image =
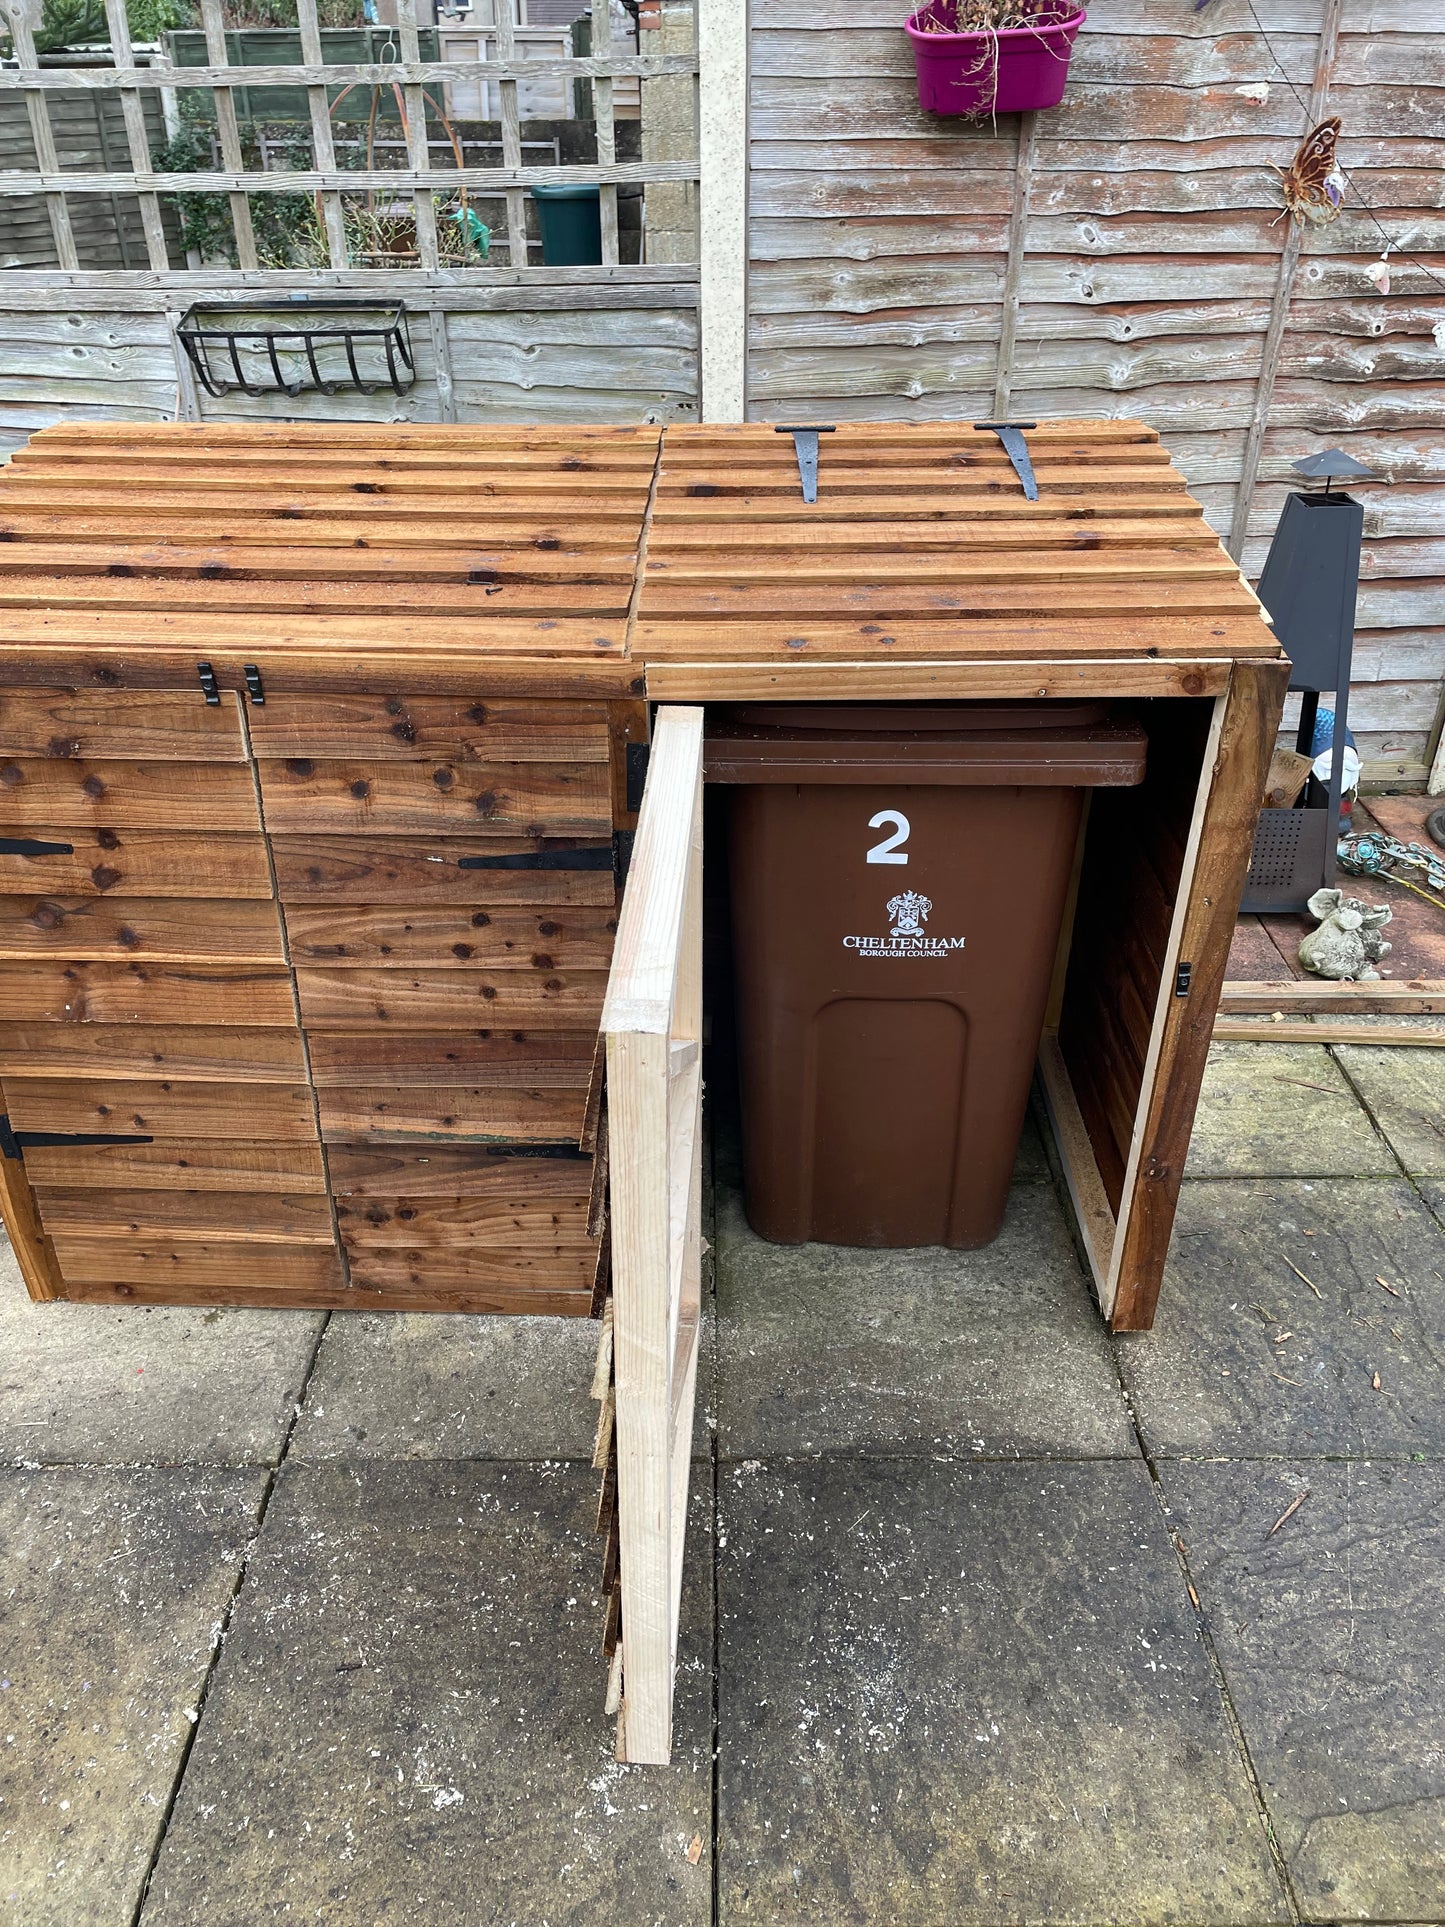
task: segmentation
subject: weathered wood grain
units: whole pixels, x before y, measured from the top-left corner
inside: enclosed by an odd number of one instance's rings
[[[438,1033],[390,1032],[384,1029],[312,1032],[308,1046],[313,1081],[318,1088],[332,1086],[390,1085],[417,1088],[466,1086],[589,1089],[596,1046],[594,1031],[471,1031],[453,1028]]]
[[[519,971],[490,973],[429,970],[324,969],[302,966],[295,973],[303,1020],[308,1028],[352,1029],[371,1022],[401,1031],[458,1027],[551,1027],[572,1031],[594,1025],[601,1010],[606,971],[575,971],[547,974]]]
[[[582,1195],[566,1198],[384,1197],[338,1200],[337,1218],[346,1248],[442,1246],[494,1250],[585,1250],[595,1261],[596,1241],[587,1231],[587,1198]]]
[[[58,958],[77,961],[124,960],[188,963],[282,963],[285,957],[278,911],[273,903],[242,900],[92,896],[0,897],[0,961],[21,961],[31,958]]]
[[[287,1294],[287,1301],[298,1306],[309,1305],[317,1294],[342,1287],[341,1266],[336,1252],[305,1243],[183,1240],[164,1233],[136,1242],[118,1240],[107,1232],[96,1234],[60,1230],[55,1245],[69,1296],[79,1296],[74,1287],[91,1285],[123,1300],[142,1295],[124,1290],[127,1285],[156,1288],[157,1293],[170,1294],[169,1303],[246,1302],[242,1299],[216,1297],[217,1292],[238,1294],[259,1285]]]
[[[246,752],[234,694],[227,693],[219,706],[206,705],[197,686],[182,692],[91,691],[0,688],[0,744],[7,759],[42,758],[87,762],[116,759],[246,762]],[[6,554],[2,559],[8,568],[18,559]]]
[[[469,855],[526,856],[551,851],[611,854],[610,840],[483,837],[439,838],[422,843],[412,838],[337,835],[309,837],[277,834],[271,840],[279,896],[285,904],[475,904],[481,895],[498,904],[612,905],[617,891],[611,866],[573,870],[546,868],[463,870],[458,859]]]
[[[567,1201],[590,1198],[594,1169],[593,1160],[570,1152],[559,1155],[512,1155],[503,1150],[480,1147],[334,1144],[328,1149],[328,1163],[336,1199],[359,1197],[389,1199],[403,1194],[411,1198],[461,1198],[528,1204],[538,1200]]]
[[[267,829],[280,834],[346,833],[480,835],[492,828],[530,837],[602,836],[611,832],[607,768],[601,763],[574,764],[437,762],[419,759],[374,763],[367,761],[318,761],[303,757],[261,763],[260,778]]]
[[[356,1087],[325,1085],[316,1091],[323,1141],[343,1143],[374,1138],[390,1142],[575,1143],[581,1134],[585,1107],[585,1089],[545,1088],[535,1090],[514,1086],[448,1087],[422,1086]]]
[[[11,1123],[15,1131],[99,1133],[216,1141],[257,1139],[278,1143],[314,1142],[317,1131],[309,1087],[208,1081],[41,1078],[6,1073],[3,1082]]]
[[[323,1197],[327,1187],[319,1143],[254,1143],[228,1142],[210,1143],[27,1147],[25,1165],[35,1185],[69,1189],[89,1187],[121,1191],[141,1190],[304,1194]]]
[[[86,1188],[69,1190],[43,1185],[37,1193],[44,1221],[58,1235],[112,1240],[122,1248],[159,1239],[175,1243],[240,1241],[334,1247],[334,1233],[327,1199],[317,1195],[194,1191],[112,1191]]]
[[[57,962],[41,961],[21,964],[0,964],[0,1021],[28,1023],[171,1024],[213,1025],[223,1017],[229,1025],[283,1027],[292,1026],[295,1015],[290,978],[286,970],[264,966],[241,967]]]
[[[61,897],[177,897],[244,900],[271,897],[265,842],[256,834],[208,834],[108,827],[100,829],[46,821],[24,825],[27,841],[72,845],[71,850],[29,855],[0,852],[0,889],[8,895],[47,895]]]
[[[512,700],[469,702],[398,694],[312,697],[263,707],[249,718],[251,741],[258,756],[269,758],[308,757],[319,760],[434,758],[442,762],[583,764],[608,761],[607,713],[605,704],[552,702],[545,706]]]
[[[94,1079],[211,1079],[225,1082],[304,1083],[307,1075],[301,1033],[296,1029],[268,1030],[219,1022],[209,1025],[66,1023],[0,1023],[0,1075]]]
[[[474,969],[514,968],[541,971],[606,966],[611,955],[616,916],[610,908],[568,910],[517,908],[330,906],[308,909],[292,905],[285,913],[291,956],[298,963],[336,963],[398,968],[425,965]],[[483,875],[479,894],[486,896]],[[0,928],[0,956],[5,937]]]

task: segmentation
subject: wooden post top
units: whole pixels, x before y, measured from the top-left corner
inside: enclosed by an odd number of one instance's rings
[[[551,694],[667,697],[1117,693],[1214,694],[1233,660],[1281,654],[1262,609],[1151,429],[1136,421],[1044,421],[1022,430],[1038,498],[1031,501],[998,433],[966,424],[816,424],[817,496],[805,502],[795,437],[786,427],[430,426],[350,424],[74,424],[41,431],[0,474],[0,681],[74,681],[142,686],[193,678],[199,657],[230,687],[255,663],[277,690],[349,683],[477,684]]]

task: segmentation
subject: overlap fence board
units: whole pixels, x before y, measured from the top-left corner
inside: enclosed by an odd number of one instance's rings
[[[1214,527],[1230,533],[1247,574],[1256,578],[1298,455],[1336,444],[1378,471],[1383,485],[1360,490],[1367,513],[1351,723],[1372,782],[1420,783],[1439,739],[1445,658],[1445,476],[1434,450],[1445,405],[1445,366],[1432,332],[1445,310],[1445,233],[1437,190],[1445,149],[1438,105],[1445,80],[1436,18],[1424,0],[1309,0],[1264,10],[1219,0],[1206,12],[1103,0],[1078,38],[1062,105],[1034,117],[1023,213],[1010,234],[1022,141],[1018,116],[994,124],[942,120],[919,110],[902,23],[911,0],[756,0],[752,10],[750,415],[780,421],[982,419],[1005,392],[1015,417],[1139,415],[1164,434]],[[1284,213],[1278,183],[1312,119],[1336,112],[1349,187],[1340,220],[1300,235]],[[1391,292],[1382,295],[1363,273],[1391,240]]]

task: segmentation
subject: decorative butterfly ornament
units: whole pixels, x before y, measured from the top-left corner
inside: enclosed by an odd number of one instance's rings
[[[1340,214],[1345,182],[1335,158],[1336,143],[1342,121],[1336,116],[1324,120],[1310,132],[1287,169],[1281,170],[1281,186],[1286,209],[1295,219],[1321,225],[1334,221]]]

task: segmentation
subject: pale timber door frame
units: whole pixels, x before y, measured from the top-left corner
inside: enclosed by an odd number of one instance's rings
[[[613,1348],[621,1616],[618,1758],[662,1765],[670,1761],[673,1699],[701,1306],[701,1126],[703,709],[665,706],[657,712],[647,779],[616,939],[602,1021],[607,1060]]]

